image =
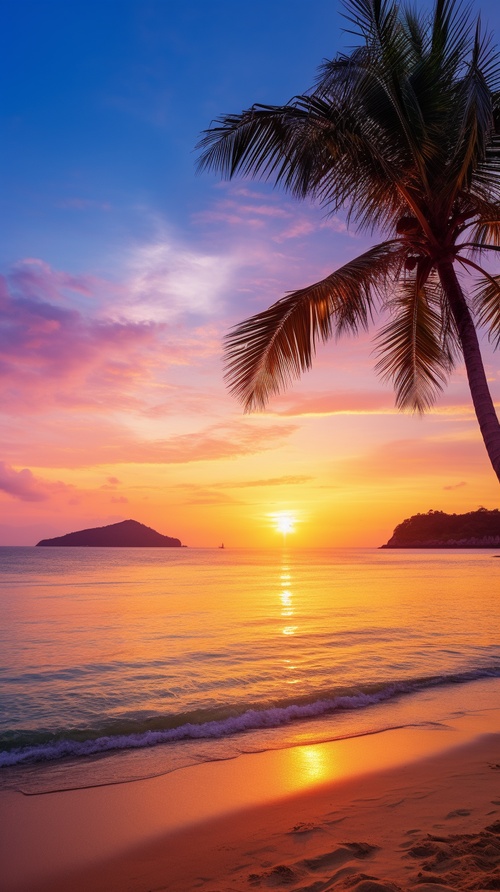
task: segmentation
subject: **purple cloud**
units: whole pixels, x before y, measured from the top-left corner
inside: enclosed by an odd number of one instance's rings
[[[40,481],[36,479],[30,470],[26,468],[20,471],[16,470],[2,461],[0,461],[0,490],[18,499],[29,502],[44,501],[48,499],[49,495]]]
[[[17,413],[21,407],[43,410],[50,404],[56,403],[67,408],[83,402],[94,405],[105,404],[110,394],[117,394],[118,399],[128,398],[130,393],[157,363],[166,327],[156,322],[126,321],[88,316],[66,303],[64,292],[68,289],[87,295],[91,294],[92,281],[84,277],[75,277],[56,271],[39,261],[28,261],[17,266],[9,278],[0,278],[0,377],[2,381],[4,408],[10,404]],[[174,347],[169,356],[176,356]]]

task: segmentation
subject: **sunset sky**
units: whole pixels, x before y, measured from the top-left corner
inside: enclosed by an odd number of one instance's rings
[[[293,290],[319,279],[369,246],[375,239],[346,229],[345,220],[252,181],[221,182],[211,174],[197,175],[195,145],[201,131],[219,114],[239,111],[255,102],[280,104],[313,84],[318,63],[351,44],[338,3],[325,0],[253,0],[247,5],[215,0],[4,0],[2,132],[2,236],[0,240],[0,349],[2,449],[0,456],[0,545],[34,545],[40,538],[133,518],[192,546],[280,545],[276,516],[285,511],[298,521],[289,535],[298,546],[380,545],[404,517],[433,508],[454,512],[499,507],[499,491],[473,415],[463,367],[459,364],[434,410],[423,418],[396,412],[392,388],[375,377],[371,336],[333,342],[319,350],[314,369],[284,395],[273,399],[265,413],[246,415],[224,388],[220,341],[230,326]],[[500,405],[499,358],[483,338],[485,362],[495,402]],[[500,8],[492,0],[477,7],[500,43]]]

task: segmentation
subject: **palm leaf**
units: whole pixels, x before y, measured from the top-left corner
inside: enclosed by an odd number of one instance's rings
[[[489,393],[470,310],[454,268],[457,263],[484,277],[476,297],[477,313],[496,343],[500,344],[500,277],[489,276],[475,261],[473,255],[500,249],[500,59],[477,24],[475,32],[469,7],[460,0],[434,0],[432,13],[413,10],[402,0],[345,0],[347,19],[361,45],[323,65],[315,88],[283,106],[255,106],[240,115],[221,117],[202,139],[200,166],[215,169],[230,177],[238,173],[270,179],[298,197],[312,196],[331,212],[340,208],[362,228],[379,228],[401,237],[373,249],[311,287],[296,291],[234,328],[226,339],[227,377],[230,388],[248,409],[260,406],[311,365],[317,342],[339,333],[367,328],[376,296],[387,297],[389,285],[395,286],[395,299],[381,302],[391,314],[377,341],[379,357],[376,370],[395,384],[397,406],[423,412],[443,386],[459,351],[464,357],[475,408],[492,463],[500,480],[500,431]]]
[[[356,111],[356,119],[364,122],[363,135],[374,151],[390,137],[386,152],[393,156],[397,153],[397,169],[407,168],[410,159],[419,167],[421,176],[425,179],[424,156],[428,145],[424,137],[424,123],[409,73],[415,65],[414,19],[406,29],[401,27],[394,4],[357,1],[348,4],[351,19],[365,36],[368,45],[355,51],[348,60],[344,57],[323,64],[317,89],[322,95],[330,97],[337,94],[340,83],[346,92],[346,107]]]
[[[495,131],[490,134],[489,141],[486,148],[484,159],[479,161],[473,173],[471,183],[471,192],[486,200],[500,201],[500,123],[494,110],[493,114]]]
[[[457,192],[471,181],[473,169],[486,159],[486,152],[494,125],[492,95],[484,74],[483,56],[486,50],[486,43],[481,37],[478,26],[475,39],[472,56],[467,73],[457,86],[457,93],[454,107],[456,122],[454,138],[455,142],[455,149],[451,156],[449,169],[451,174],[448,178],[449,183],[453,185],[453,191]]]
[[[263,408],[272,394],[279,392],[304,371],[310,368],[318,341],[327,341],[335,330],[339,334],[346,330],[357,331],[367,328],[371,314],[374,296],[384,290],[386,279],[391,270],[399,269],[401,262],[401,248],[398,240],[380,244],[313,285],[289,294],[264,311],[236,325],[226,338],[226,377],[230,391],[242,401],[247,411],[257,407]]]
[[[229,178],[238,173],[270,179],[300,199],[306,196],[315,198],[333,212],[344,206],[348,214],[366,217],[372,228],[403,212],[406,205],[400,194],[400,162],[395,141],[349,103],[343,95],[331,102],[318,92],[308,96],[298,96],[286,106],[255,106],[241,114],[221,117],[215,126],[206,131],[198,145],[201,150],[199,169],[216,169]]]
[[[497,348],[500,344],[500,275],[496,276],[488,276],[477,284],[474,294],[474,300],[480,323],[488,329],[490,337]]]
[[[498,219],[479,219],[475,221],[469,235],[470,239],[466,244],[478,249],[480,251],[500,247],[500,207],[498,211],[499,216]]]
[[[376,339],[377,352],[380,357],[375,369],[384,380],[391,380],[396,392],[396,404],[399,409],[409,409],[422,413],[433,404],[439,391],[443,389],[453,364],[453,352],[450,345],[454,338],[449,318],[444,319],[440,309],[441,293],[437,283],[430,282],[420,287],[416,276],[401,283],[398,294],[390,306],[392,317]]]

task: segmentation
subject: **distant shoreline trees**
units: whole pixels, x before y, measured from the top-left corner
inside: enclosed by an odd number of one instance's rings
[[[475,511],[463,514],[446,514],[445,512],[432,510],[425,514],[420,513],[406,519],[395,528],[391,538],[383,548],[427,547],[500,547],[500,512],[496,509],[489,511],[483,507]]]

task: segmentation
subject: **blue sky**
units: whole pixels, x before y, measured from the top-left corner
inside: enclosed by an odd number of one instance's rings
[[[3,77],[9,88],[5,102],[3,168],[8,174],[4,195],[4,219],[10,220],[1,248],[4,263],[27,252],[78,269],[90,263],[105,263],[108,251],[145,227],[144,212],[159,213],[182,232],[192,234],[191,215],[209,202],[214,178],[196,176],[194,147],[200,133],[218,113],[239,109],[255,102],[281,102],[311,83],[319,61],[339,46],[338,4],[318,1],[307,8],[300,2],[253,2],[249,8],[230,2],[133,2],[129,0],[90,2],[47,0],[7,2],[6,51],[2,55]],[[79,245],[75,245],[75,230],[83,235]]]
[[[315,370],[261,416],[244,417],[223,386],[220,341],[230,325],[291,291],[323,276],[368,245],[368,238],[346,230],[345,221],[254,182],[220,183],[214,175],[195,173],[195,142],[218,114],[243,110],[254,102],[281,103],[311,86],[319,63],[350,45],[339,2],[259,0],[249,3],[162,0],[3,0],[1,195],[0,262],[8,327],[0,363],[3,385],[0,469],[0,544],[25,544],[73,529],[134,517],[193,545],[222,540],[269,542],[268,519],[279,511],[294,511],[304,544],[378,544],[405,515],[430,508],[461,510],[497,504],[495,485],[470,410],[463,369],[457,369],[436,413],[421,420],[394,412],[392,391],[374,377],[372,349],[366,337],[320,350]],[[493,2],[480,4],[484,19],[500,36],[500,10]],[[488,373],[498,400],[498,361],[485,343]],[[387,455],[392,456],[393,481],[387,478]]]

